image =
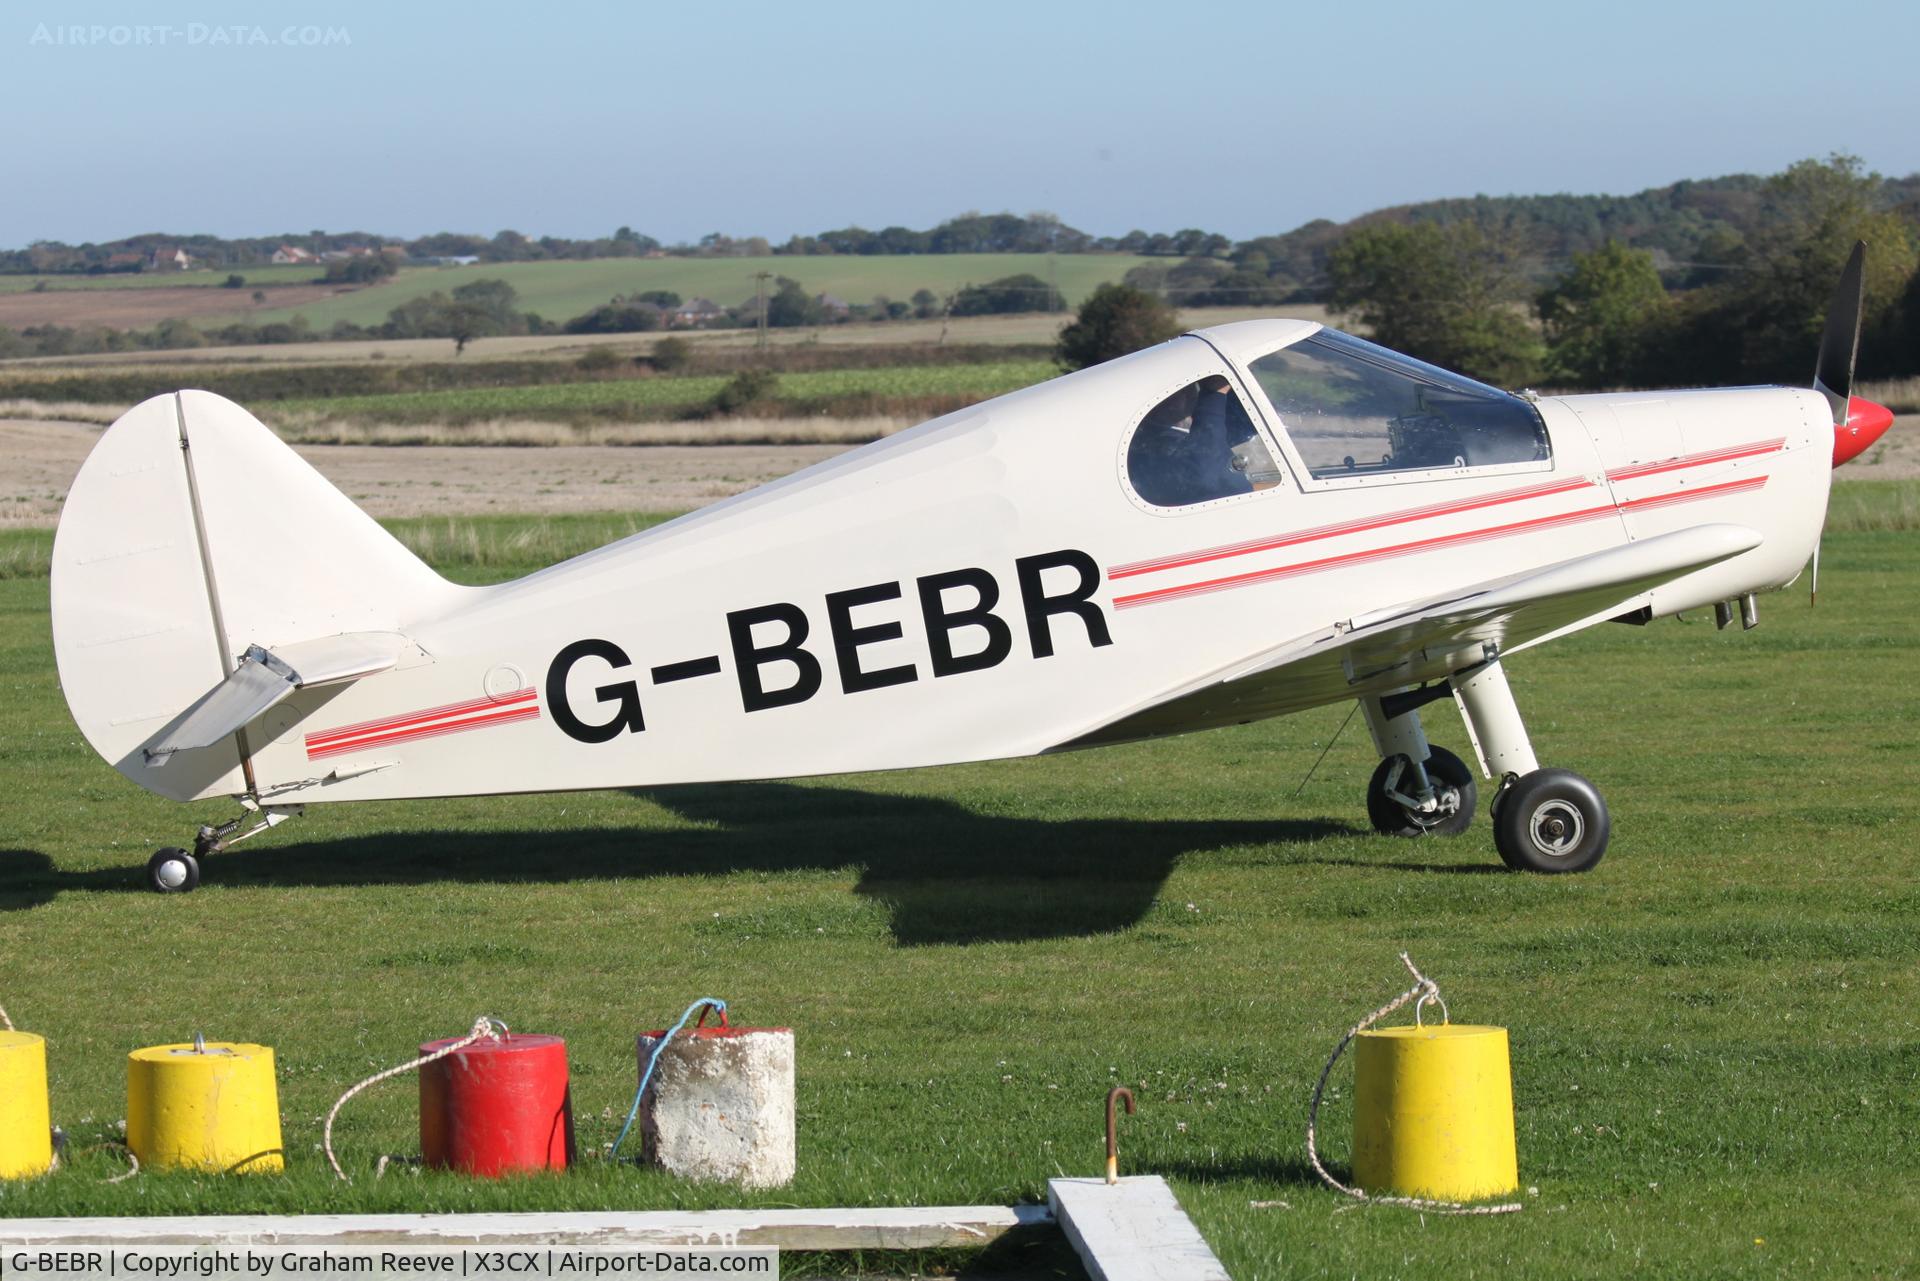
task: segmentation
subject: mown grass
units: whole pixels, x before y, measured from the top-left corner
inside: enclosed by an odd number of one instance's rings
[[[1142,1108],[1122,1129],[1123,1166],[1166,1174],[1234,1276],[1904,1276],[1920,1269],[1920,968],[1920,805],[1911,786],[1920,549],[1908,529],[1829,533],[1818,610],[1793,595],[1763,599],[1761,630],[1717,632],[1705,621],[1593,629],[1510,664],[1541,757],[1596,778],[1613,803],[1614,847],[1593,874],[1562,880],[1498,871],[1484,821],[1457,842],[1392,843],[1366,833],[1359,797],[1373,760],[1352,728],[1296,798],[1295,789],[1345,709],[1155,743],[1050,758],[836,779],[328,808],[207,863],[205,888],[168,900],[138,889],[147,852],[222,814],[147,797],[89,754],[60,707],[47,639],[45,579],[0,582],[0,746],[8,792],[0,829],[0,1005],[50,1041],[54,1115],[86,1147],[115,1133],[128,1049],[202,1031],[276,1046],[290,1170],[285,1177],[146,1176],[109,1188],[105,1151],[44,1180],[0,1186],[0,1215],[1004,1202],[1041,1196],[1048,1176],[1099,1170],[1101,1098],[1113,1082],[1132,1085]],[[1401,947],[1441,982],[1456,1018],[1511,1028],[1524,1213],[1494,1220],[1350,1209],[1305,1170],[1301,1129],[1312,1080],[1340,1031],[1402,985]],[[685,1184],[602,1160],[635,1084],[631,1037],[708,993],[729,998],[739,1021],[793,1025],[799,1049],[800,1174],[792,1188],[759,1195]],[[568,1036],[584,1165],[569,1176],[491,1183],[433,1174],[369,1177],[377,1153],[416,1151],[414,1086],[392,1082],[349,1104],[335,1132],[355,1183],[332,1183],[316,1150],[322,1114],[344,1087],[484,1012]],[[467,579],[513,576],[511,520],[439,544]],[[525,549],[539,558],[620,529],[584,520]],[[1324,1122],[1336,1167],[1347,1149],[1346,1071]],[[1446,702],[1427,713],[1434,739],[1465,750]]]
[[[1920,531],[1920,480],[1837,480],[1830,491],[1826,528],[1831,531],[1863,532],[1868,531]]]

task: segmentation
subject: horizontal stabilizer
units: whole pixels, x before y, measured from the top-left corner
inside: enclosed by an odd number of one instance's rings
[[[255,645],[249,647],[232,673],[198,700],[143,750],[150,765],[161,766],[173,753],[215,746],[299,689],[343,683],[393,668],[405,643],[396,633],[368,633],[328,637],[281,647],[277,652]]]

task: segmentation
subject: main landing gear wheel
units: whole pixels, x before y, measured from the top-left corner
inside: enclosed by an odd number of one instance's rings
[[[185,850],[175,847],[159,849],[151,858],[147,866],[147,877],[150,888],[161,893],[183,893],[192,891],[200,883],[200,867],[197,859]]]
[[[1429,834],[1447,836],[1460,835],[1469,829],[1477,804],[1477,787],[1472,771],[1456,755],[1439,746],[1432,746],[1425,767],[1435,793],[1437,808],[1423,813],[1390,793],[1410,796],[1413,783],[1407,758],[1397,755],[1380,761],[1367,788],[1367,811],[1374,830],[1386,835],[1413,837]]]
[[[1503,862],[1513,870],[1546,873],[1584,872],[1600,862],[1610,837],[1610,819],[1604,800],[1591,782],[1568,770],[1547,768],[1524,774],[1501,791],[1492,808],[1494,840]]]

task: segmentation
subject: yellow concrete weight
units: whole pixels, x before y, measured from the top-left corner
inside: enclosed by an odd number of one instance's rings
[[[47,1173],[52,1161],[52,1150],[45,1049],[44,1039],[34,1034],[8,1030],[0,1032],[0,1178],[27,1178]]]
[[[186,1168],[225,1172],[277,1172],[284,1168],[272,1048],[248,1043],[200,1042],[149,1047],[132,1052],[128,1060],[127,1143],[143,1166],[154,1168]]]
[[[1354,1172],[1357,1183],[1369,1193],[1464,1201],[1511,1193],[1518,1185],[1509,1044],[1506,1028],[1486,1026],[1430,1024],[1366,1030],[1355,1039]]]

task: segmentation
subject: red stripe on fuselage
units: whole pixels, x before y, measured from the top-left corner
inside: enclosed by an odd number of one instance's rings
[[[347,737],[356,737],[372,732],[393,729],[529,701],[536,697],[536,691],[529,687],[495,698],[490,696],[348,725],[308,735],[305,740],[309,749]]]
[[[1609,470],[1606,475],[1610,481],[1630,479],[1780,452],[1785,446],[1785,437],[1771,440],[1726,447],[1722,449],[1677,457],[1650,463],[1633,464]]]
[[[1311,560],[1113,598],[1115,610],[1251,585],[1337,568],[1531,532],[1608,517],[1624,511],[1668,505],[1757,488],[1765,484],[1767,477],[1762,475],[1721,484],[1657,495],[1500,525]]]
[[[1590,488],[1593,483],[1583,476],[1570,476],[1475,497],[1454,500],[1220,546],[1111,566],[1106,575],[1113,580],[1184,567],[1408,523]],[[1625,480],[1780,452],[1786,445],[1783,437],[1646,463],[1632,464],[1607,471],[1607,480]]]
[[[483,714],[390,730],[344,740],[338,739],[319,745],[308,742],[307,753],[310,760],[372,747],[386,746],[501,724],[539,718],[541,711],[539,705],[523,703]]]
[[[1331,524],[1243,542],[1110,567],[1107,572],[1111,580],[1238,556],[1406,523],[1579,490],[1593,485],[1585,476],[1571,476],[1510,490],[1429,505],[1341,523]]]

